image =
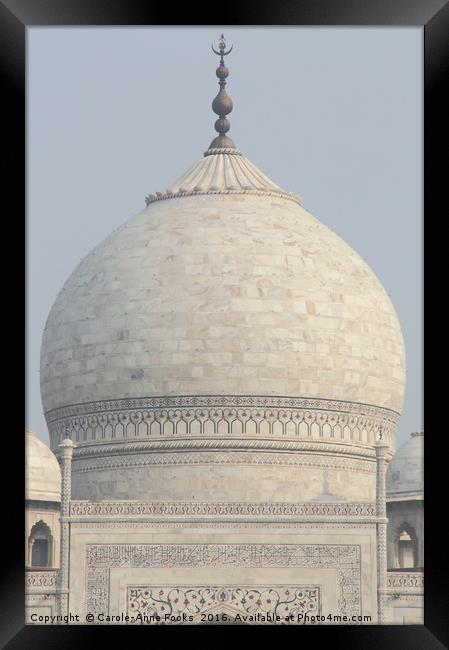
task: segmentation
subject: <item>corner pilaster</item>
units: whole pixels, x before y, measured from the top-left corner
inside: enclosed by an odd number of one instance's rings
[[[69,566],[70,544],[70,525],[68,519],[70,511],[71,490],[72,461],[74,444],[71,439],[65,438],[58,446],[60,450],[62,482],[61,489],[61,517],[60,540],[60,562],[59,581],[57,595],[58,614],[64,615],[68,615],[69,587]]]
[[[385,594],[387,578],[387,528],[386,505],[386,474],[388,463],[387,455],[389,448],[389,444],[383,440],[379,440],[375,442],[376,462],[376,514],[379,522],[376,524],[377,532],[377,589],[378,611],[378,623],[382,624],[386,622],[385,601]]]

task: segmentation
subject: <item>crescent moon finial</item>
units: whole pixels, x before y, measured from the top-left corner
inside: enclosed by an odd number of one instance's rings
[[[232,51],[233,47],[233,44],[226,52],[226,43],[225,38],[223,34],[222,33],[218,43],[219,50],[217,51],[214,46],[215,45],[212,45],[212,49],[214,53],[221,57],[221,65],[223,65],[223,57],[227,55]]]
[[[219,116],[215,123],[215,129],[219,135],[214,139],[209,147],[209,150],[235,149],[234,142],[225,134],[229,131],[230,125],[226,116],[231,112],[233,106],[232,101],[227,94],[225,89],[226,81],[229,71],[224,62],[224,56],[228,55],[233,49],[233,45],[226,51],[226,42],[223,34],[221,34],[218,44],[218,51],[212,44],[212,51],[220,57],[220,62],[216,72],[219,82],[220,89],[212,104],[212,109]]]

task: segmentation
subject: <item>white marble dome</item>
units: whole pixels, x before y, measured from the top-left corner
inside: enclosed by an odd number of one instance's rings
[[[219,500],[264,499],[322,499],[326,493],[338,499],[374,499],[374,441],[382,436],[394,449],[394,435],[404,395],[404,345],[399,322],[387,294],[367,264],[343,240],[301,207],[299,197],[281,189],[234,148],[214,148],[165,191],[148,196],[147,207],[100,243],[75,269],[56,299],[46,323],[41,350],[41,392],[53,450],[67,434],[75,440],[74,491],[81,498],[99,498],[206,499],[220,485]],[[346,456],[323,469],[320,452]],[[252,469],[241,473],[242,463]]]
[[[227,154],[205,156],[197,165],[190,184],[181,178],[170,191],[181,189],[186,193],[155,201],[98,245],[70,276],[52,308],[44,331],[41,362],[41,389],[45,411],[92,401],[132,397],[179,395],[274,395],[346,400],[380,406],[400,412],[404,393],[404,346],[400,327],[392,303],[373,272],[358,254],[287,195],[280,192],[258,194],[253,178],[262,176],[245,158]],[[223,174],[232,172],[235,159],[246,170],[248,189],[229,193]],[[207,193],[187,193],[201,183]],[[226,183],[235,187],[238,181],[226,178]]]
[[[37,436],[32,430],[26,428],[25,437],[25,456],[26,460],[25,483],[25,498],[28,500],[58,502],[61,500],[61,473],[59,464],[54,454]]]
[[[386,482],[387,496],[389,501],[407,500],[414,499],[422,499],[424,492],[424,431],[419,431],[411,434],[410,438],[397,450],[389,464],[386,476]]]

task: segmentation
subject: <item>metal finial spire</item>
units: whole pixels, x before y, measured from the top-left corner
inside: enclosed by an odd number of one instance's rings
[[[230,123],[226,117],[232,110],[233,104],[225,89],[226,83],[225,79],[229,76],[229,70],[224,64],[224,56],[228,55],[233,50],[233,45],[226,52],[226,41],[222,33],[218,43],[219,50],[217,51],[212,44],[212,51],[221,57],[219,66],[216,70],[216,74],[219,79],[219,84],[220,88],[219,92],[212,103],[212,109],[219,117],[216,121],[214,126],[219,135],[211,142],[209,149],[215,149],[228,148],[235,149],[235,145],[233,141],[225,135],[230,130]]]

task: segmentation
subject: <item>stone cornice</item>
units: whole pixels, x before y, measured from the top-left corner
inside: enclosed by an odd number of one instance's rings
[[[407,493],[408,492],[400,493],[389,493],[387,490],[387,503],[403,502],[408,501],[424,501],[424,496],[423,491],[419,492]]]
[[[279,191],[274,191],[250,189],[241,189],[233,190],[228,189],[224,190],[202,190],[180,191],[175,192],[166,190],[164,193],[158,192],[155,194],[148,195],[145,199],[146,207],[157,201],[170,199],[191,196],[210,195],[221,195],[225,196],[230,195],[262,195],[285,199],[301,205],[302,199],[297,195]]]

